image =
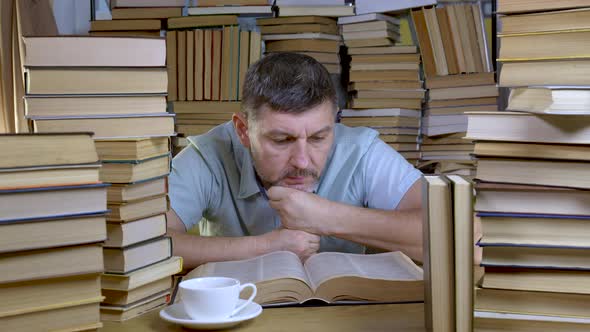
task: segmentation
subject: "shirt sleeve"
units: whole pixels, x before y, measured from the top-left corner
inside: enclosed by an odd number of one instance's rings
[[[423,174],[409,163],[395,150],[379,139],[375,139],[364,158],[364,164],[365,206],[369,208],[391,210],[396,208],[408,190]]]
[[[177,213],[187,230],[195,226],[201,219],[208,208],[211,204],[211,198],[215,196],[214,187],[214,177],[210,169],[206,164],[201,155],[194,146],[190,145],[177,154],[172,162],[171,172],[169,176],[169,196],[171,208]]]

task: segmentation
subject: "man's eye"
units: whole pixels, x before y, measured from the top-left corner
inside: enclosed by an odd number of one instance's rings
[[[326,138],[322,136],[313,136],[309,138],[310,141],[315,142],[320,142],[324,140]]]
[[[283,138],[279,139],[273,139],[273,142],[277,144],[286,144],[291,142],[292,140],[288,138]]]

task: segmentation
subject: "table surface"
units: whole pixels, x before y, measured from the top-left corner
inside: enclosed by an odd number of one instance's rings
[[[241,332],[250,331],[319,331],[323,332],[332,331],[344,332],[349,331],[396,331],[421,332],[426,331],[424,327],[424,303],[410,303],[408,304],[380,304],[301,307],[265,308],[260,316],[256,318],[224,331],[237,331]],[[104,327],[98,331],[104,332],[175,331],[188,331],[179,326],[162,320],[159,316],[159,310],[155,310],[138,317],[121,323],[117,322],[104,322]]]

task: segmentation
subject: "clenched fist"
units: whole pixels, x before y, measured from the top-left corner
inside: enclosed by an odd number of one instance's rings
[[[269,244],[273,251],[290,251],[296,254],[303,262],[310,256],[314,254],[319,250],[320,242],[320,236],[303,231],[280,228],[266,234]]]

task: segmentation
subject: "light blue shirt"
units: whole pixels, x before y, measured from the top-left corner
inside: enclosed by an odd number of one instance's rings
[[[264,234],[280,227],[280,218],[262,194],[256,178],[250,153],[239,141],[232,123],[228,122],[213,129],[206,134],[187,138],[191,144],[181,151],[172,161],[172,169],[169,179],[169,194],[171,206],[188,229],[198,224],[202,236],[244,236]],[[378,138],[378,133],[374,130],[360,127],[352,128],[336,123],[334,143],[317,187],[316,194],[330,200],[360,207],[389,210],[395,209],[409,188],[421,177],[421,173],[410,164],[398,153]],[[320,251],[335,251],[357,253],[364,253],[364,246],[347,240],[324,236],[320,243]]]

